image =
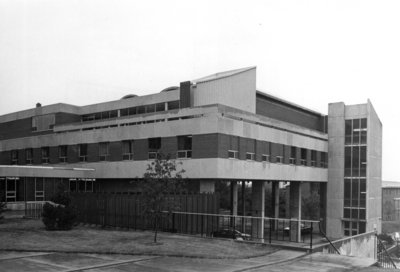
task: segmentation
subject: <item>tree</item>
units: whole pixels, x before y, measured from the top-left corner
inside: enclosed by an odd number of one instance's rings
[[[171,212],[174,209],[178,208],[173,198],[169,197],[170,194],[174,194],[182,192],[184,189],[184,180],[182,179],[182,175],[185,171],[182,169],[178,171],[177,168],[177,163],[168,156],[161,155],[149,164],[141,182],[139,183],[142,196],[143,211],[148,218],[152,221],[154,232],[154,243],[157,243],[157,234],[159,223],[165,211]]]
[[[318,193],[318,192],[313,190],[308,197],[304,198],[302,198],[302,218],[310,220],[319,220],[319,214],[320,212],[319,207],[320,197]]]

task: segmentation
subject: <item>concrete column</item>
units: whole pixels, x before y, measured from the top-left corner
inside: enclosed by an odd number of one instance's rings
[[[301,220],[301,183],[299,182],[291,182],[290,185],[290,218],[294,220]],[[301,225],[299,221],[293,221],[290,225],[290,239],[293,241],[301,242]]]
[[[265,182],[263,181],[253,181],[252,184],[252,216],[255,217],[260,217],[252,220],[252,235],[253,239],[261,240],[262,243],[264,240],[264,225],[265,203]]]
[[[199,192],[202,193],[214,193],[215,191],[215,181],[203,180],[204,181],[200,181],[199,188]]]
[[[246,205],[245,194],[245,187],[246,189],[245,181],[240,182],[242,183],[242,194],[241,199],[242,197],[242,215],[245,216],[246,214],[246,210],[245,205],[246,207],[245,203]]]
[[[231,190],[231,214],[233,215],[237,215],[238,207],[238,185],[236,181],[232,181],[230,182]]]
[[[279,182],[277,181],[273,181],[272,184],[272,201],[273,217],[275,218],[279,218]],[[277,229],[278,220],[277,222],[276,220],[273,226],[274,229]]]
[[[321,222],[320,227],[321,227],[323,232],[326,233],[326,214],[327,204],[326,206],[327,200],[327,183],[323,182],[325,183],[320,182],[322,183],[319,183],[320,187],[319,193],[320,195],[320,215],[319,215]]]

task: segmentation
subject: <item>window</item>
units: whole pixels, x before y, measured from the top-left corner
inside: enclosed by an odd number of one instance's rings
[[[141,106],[137,107],[137,114],[144,114],[146,111],[146,106]]]
[[[353,236],[358,234],[365,233],[366,229],[366,223],[362,221],[347,221],[347,220],[343,222],[344,235],[347,236]]]
[[[33,149],[31,148],[29,148],[25,150],[26,163],[28,164],[32,164],[33,160]]]
[[[296,164],[296,147],[292,146],[290,149],[290,154],[289,163],[292,164]]]
[[[263,162],[269,162],[270,160],[270,155],[264,154],[262,154],[261,158]]]
[[[166,111],[165,110],[165,103],[160,103],[156,104],[156,112]]]
[[[180,107],[179,104],[179,100],[175,100],[177,101],[169,101],[167,104],[168,110],[172,110],[181,108]]]
[[[146,108],[146,113],[154,113],[155,111],[155,104],[149,104],[151,105],[147,105]]]
[[[315,167],[316,166],[317,156],[317,151],[313,150],[311,150],[311,166]]]
[[[99,157],[100,161],[107,161],[109,158],[109,142],[103,142],[99,144]]]
[[[42,163],[49,163],[49,147],[42,147],[41,150],[41,159]]]
[[[192,136],[190,135],[186,136],[178,136],[178,148],[177,157],[180,158],[191,158],[192,156]]]
[[[246,155],[246,160],[250,160],[254,161],[255,157],[255,153],[247,152]]]
[[[360,144],[366,144],[367,142],[367,119],[365,118],[363,119],[361,119],[361,125],[360,140]]]
[[[238,159],[238,151],[236,150],[228,150],[228,158],[234,159]]]
[[[276,163],[283,163],[283,156],[276,156]]]
[[[75,179],[69,179],[69,186],[70,192],[93,192],[94,179],[77,179],[73,178]]]
[[[18,164],[18,150],[12,150],[11,153],[11,164],[14,165]]]
[[[321,152],[321,156],[320,167],[327,168],[327,153],[325,152]]]
[[[149,138],[148,141],[148,147],[149,151],[148,156],[149,159],[157,159],[155,158],[159,157],[159,151],[161,147],[161,138],[159,137],[155,138]]]
[[[59,146],[59,161],[62,163],[66,163],[67,161],[67,146],[65,145],[61,146]]]
[[[85,162],[87,161],[88,151],[87,153],[88,149],[87,150],[88,145],[86,144],[81,144],[80,143],[78,152],[79,154],[79,158],[80,162]]]
[[[228,154],[228,158],[234,159],[238,159],[239,157],[239,151],[238,153],[239,147],[239,137],[237,136],[229,136],[229,145]]]
[[[132,140],[125,140],[127,141],[123,141],[122,144],[123,160],[133,160],[133,147],[134,141]]]
[[[307,164],[307,149],[303,148],[301,148],[301,152],[300,156],[301,154],[300,161],[301,165],[306,166]]]

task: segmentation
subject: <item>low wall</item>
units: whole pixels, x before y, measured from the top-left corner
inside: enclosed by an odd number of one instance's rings
[[[376,254],[377,247],[376,242],[375,232],[370,232],[368,233],[360,234],[355,236],[349,237],[334,241],[332,243],[341,255],[359,257],[368,258],[376,260],[377,257]],[[322,245],[313,249],[314,252],[335,253],[335,251],[332,247],[332,245],[328,243],[329,244]]]

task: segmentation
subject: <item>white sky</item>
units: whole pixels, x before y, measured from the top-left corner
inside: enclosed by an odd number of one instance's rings
[[[370,98],[384,126],[383,141],[383,180],[400,180],[400,172],[396,170],[400,151],[398,138],[400,128],[398,124],[400,105],[396,100],[400,85],[400,1],[354,1],[350,0],[340,1],[285,1],[281,0],[239,1],[171,1],[33,0],[0,0],[0,115],[33,107],[38,101],[45,105],[61,102],[78,105],[84,105],[119,99],[127,93],[142,95],[158,92],[166,87],[217,72],[250,66],[257,66],[257,85],[258,89],[326,114],[329,103],[342,101],[348,104],[364,103]]]

